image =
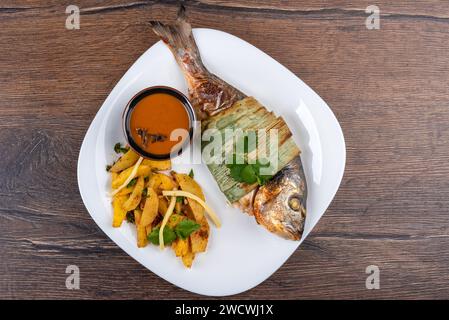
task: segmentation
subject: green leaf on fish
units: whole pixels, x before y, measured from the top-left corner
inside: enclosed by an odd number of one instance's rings
[[[260,174],[260,169],[263,167],[269,167],[270,163],[262,165],[258,160],[255,164],[247,164],[249,163],[238,164],[234,163],[226,165],[230,170],[230,174],[233,179],[237,181],[249,184],[253,184],[257,182],[260,185],[262,185],[272,178],[272,175],[264,175]]]

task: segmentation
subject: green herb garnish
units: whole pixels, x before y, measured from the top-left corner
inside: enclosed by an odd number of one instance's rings
[[[170,245],[177,237],[176,233],[170,227],[166,226],[165,225],[163,232],[164,245]],[[158,228],[153,229],[149,235],[147,237],[150,242],[155,245],[159,245],[159,235],[160,227],[156,227]]]
[[[194,178],[194,174],[193,169],[191,169],[188,175],[193,179]]]
[[[147,197],[148,192],[148,188],[146,186],[142,191],[142,197],[145,197],[143,198]]]
[[[167,226],[164,227],[163,236],[164,240],[164,244],[169,245],[178,238],[182,239],[186,239],[189,235],[198,230],[201,226],[194,221],[189,219],[186,219],[179,222],[174,229]],[[147,238],[151,243],[155,245],[159,245],[159,235],[160,227],[158,227],[153,229]]]
[[[244,166],[240,172],[240,177],[242,181],[248,184],[252,184],[256,182],[257,180],[256,172],[255,171],[252,165],[248,164],[245,166]]]
[[[176,199],[177,204],[178,203],[182,203],[184,199],[184,197],[182,196],[177,196]]]
[[[134,186],[137,182],[137,178],[133,178],[127,185],[128,188]]]
[[[129,149],[127,148],[122,147],[120,142],[119,144],[119,142],[114,145],[114,150],[117,154],[120,153],[125,153],[129,151]]]
[[[194,221],[189,219],[186,219],[181,221],[176,225],[175,230],[174,230],[178,238],[185,239],[192,233],[200,229],[200,225]]]
[[[250,164],[246,161],[242,161],[245,163],[237,163],[237,154],[233,154],[232,164],[227,164],[227,166],[230,170],[230,175],[235,181],[250,184],[259,183],[257,184],[262,185],[272,178],[272,175],[261,175],[259,170],[263,167],[269,167],[270,163],[262,165],[258,160],[254,164]],[[239,154],[240,158],[243,159],[247,158],[247,154],[255,149],[257,144],[257,135],[254,143],[249,141],[248,136],[245,134],[243,142],[243,154]]]
[[[134,212],[132,211],[128,211],[126,214],[126,220],[130,223],[135,223],[135,219]]]
[[[263,167],[269,167],[270,163],[263,165],[258,161],[254,164],[247,164],[249,163],[237,164],[238,163],[227,164],[227,166],[230,170],[230,174],[233,179],[239,182],[250,184],[256,183],[256,182],[260,185],[262,185],[272,178],[272,175],[261,175],[259,170]]]

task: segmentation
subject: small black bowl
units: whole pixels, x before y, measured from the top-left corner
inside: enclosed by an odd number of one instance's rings
[[[173,88],[165,86],[152,86],[144,89],[137,93],[129,102],[125,108],[122,119],[123,119],[123,128],[127,142],[134,151],[143,157],[154,160],[167,160],[172,157],[180,155],[186,146],[190,143],[193,138],[193,133],[195,121],[196,119],[194,110],[188,98],[181,92]],[[171,153],[165,154],[153,154],[146,151],[139,147],[139,146],[134,140],[131,134],[130,125],[130,120],[132,112],[135,107],[143,98],[156,93],[162,93],[171,95],[181,102],[188,114],[189,120],[189,138],[184,140],[182,144],[178,149]]]

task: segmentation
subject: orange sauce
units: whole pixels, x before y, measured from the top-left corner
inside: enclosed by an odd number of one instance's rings
[[[184,129],[186,133],[189,131],[189,116],[182,102],[172,95],[164,93],[155,93],[147,96],[138,102],[132,111],[130,118],[130,129],[133,140],[146,152],[158,155],[162,155],[170,153],[175,145],[181,145],[180,142],[187,138],[187,134],[178,138],[177,140],[171,141],[170,136],[175,129]]]

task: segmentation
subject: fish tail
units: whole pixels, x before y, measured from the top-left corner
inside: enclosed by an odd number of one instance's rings
[[[181,6],[176,21],[172,24],[165,24],[158,21],[149,21],[153,30],[170,49],[182,71],[187,82],[189,97],[199,119],[204,119],[208,117],[232,106],[234,102],[245,98],[244,94],[213,74],[207,70],[202,61],[199,50],[193,37],[191,25],[186,21],[185,10],[184,6]]]
[[[170,49],[179,65],[183,70],[188,81],[196,78],[200,74],[208,73],[202,62],[201,57],[193,36],[191,25],[186,21],[185,8],[182,4],[181,6],[176,21],[172,24],[167,24],[157,21],[150,21],[150,24],[153,30]]]

